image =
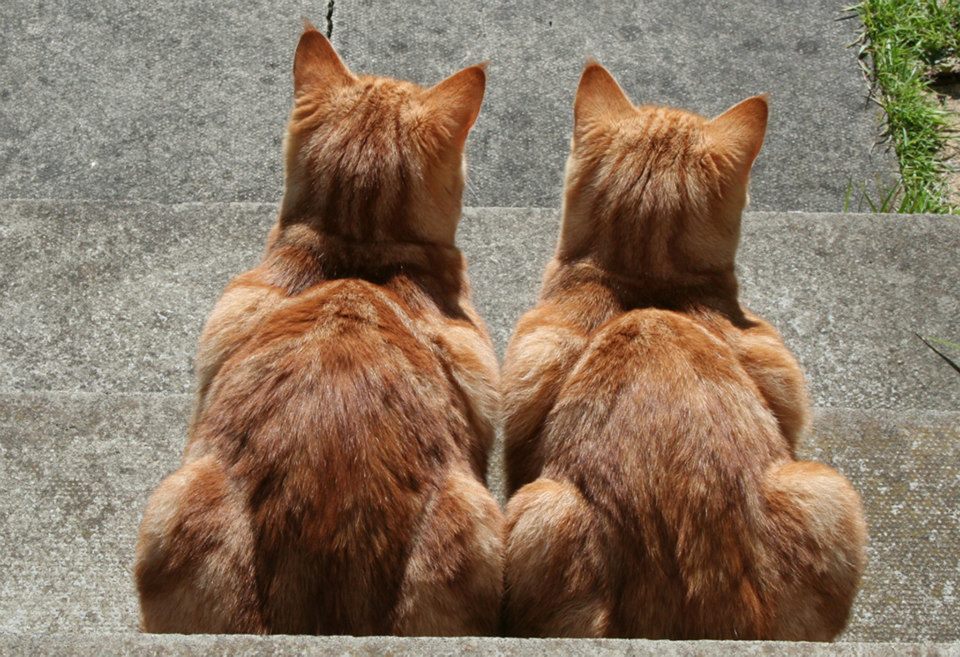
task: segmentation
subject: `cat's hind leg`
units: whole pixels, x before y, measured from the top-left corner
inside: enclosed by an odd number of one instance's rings
[[[150,498],[141,526],[136,552],[135,578],[141,604],[141,628],[147,632],[172,633],[265,633],[258,599],[253,561],[253,540],[252,529],[237,491],[233,490],[222,468],[211,455],[185,465],[165,479]]]
[[[503,591],[503,517],[499,507],[489,491],[465,468],[448,475],[425,509],[421,527],[412,546],[395,615],[394,633],[409,636],[482,636],[496,634]]]
[[[504,629],[508,636],[541,637],[602,637],[610,634],[613,610],[608,571],[611,559],[603,543],[604,532],[596,513],[571,482],[540,478],[520,489],[507,506],[507,542],[505,580]]]
[[[769,535],[774,557],[780,565],[782,586],[778,594],[770,639],[791,640],[831,640],[845,628],[865,564],[866,528],[859,496],[846,479],[830,467],[816,462],[791,462],[771,468],[764,484],[770,523]]]

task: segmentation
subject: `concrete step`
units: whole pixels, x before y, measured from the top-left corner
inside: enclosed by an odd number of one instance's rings
[[[137,605],[131,578],[134,543],[145,499],[160,479],[178,465],[191,401],[187,395],[163,394],[0,392],[0,581],[0,634],[72,634],[133,633],[137,623]],[[956,514],[960,504],[960,413],[931,411],[871,411],[831,408],[818,410],[814,427],[800,454],[832,464],[848,476],[862,493],[870,528],[869,567],[844,641],[960,641],[960,517]],[[490,485],[502,495],[499,464],[494,465]],[[52,643],[49,652],[68,651],[70,638],[59,649]]]
[[[753,196],[757,210],[840,210],[848,184],[871,183],[896,171],[893,154],[874,146],[880,129],[879,110],[869,101],[852,42],[859,28],[856,20],[837,20],[845,15],[843,1],[701,3],[694,0],[647,0],[587,6],[578,1],[494,0],[414,0],[388,3],[359,0],[253,0],[248,2],[196,3],[148,0],[50,0],[4,0],[0,5],[0,63],[0,197],[138,199],[161,201],[275,201],[281,190],[281,139],[291,100],[291,61],[303,14],[322,25],[329,8],[334,42],[356,71],[401,76],[429,85],[468,63],[491,60],[487,101],[469,145],[472,184],[467,203],[479,206],[553,206],[559,204],[559,187],[571,129],[571,99],[583,61],[592,54],[610,66],[637,102],[673,104],[711,115],[749,95],[770,91],[774,110],[767,144],[757,164]]]
[[[585,4],[568,0],[547,3],[536,0],[488,0],[484,2],[428,0],[400,3],[336,0],[333,16],[333,40],[351,67],[417,80],[434,81],[448,74],[452,64],[490,60],[487,98],[470,144],[468,168],[474,191],[467,202],[480,206],[558,206],[563,172],[572,131],[572,100],[585,59],[592,55],[609,67],[635,103],[673,105],[713,116],[750,94],[769,92],[773,108],[766,142],[755,166],[751,195],[756,210],[840,211],[847,186],[886,180],[897,169],[892,152],[876,147],[881,114],[867,101],[867,87],[850,46],[861,27],[838,0],[811,0],[801,3],[772,3],[761,0],[741,0],[731,3],[705,3],[694,0],[652,0]]]
[[[287,636],[265,637],[241,636],[170,636],[125,634],[101,636],[77,635],[44,636],[0,635],[0,653],[12,657],[32,657],[39,654],[61,657],[93,657],[134,654],[192,657],[212,654],[245,657],[268,654],[276,657],[348,655],[406,657],[459,657],[466,655],[501,657],[751,657],[949,657],[960,656],[960,644],[909,643],[855,643],[837,644],[709,641],[689,642],[618,640],[527,640],[495,638],[422,638],[410,639],[386,637],[309,637]]]
[[[0,362],[0,390],[54,390],[98,392],[188,392],[192,386],[191,361],[201,326],[228,279],[257,262],[276,207],[271,204],[160,204],[116,202],[0,201]],[[808,371],[814,405],[832,407],[959,410],[960,377],[914,334],[959,341],[960,220],[954,217],[771,213],[750,213],[745,218],[739,268],[744,301],[775,324]],[[477,304],[501,350],[519,316],[536,298],[543,266],[552,253],[558,229],[558,212],[544,209],[471,208],[465,212],[458,238],[468,257]]]

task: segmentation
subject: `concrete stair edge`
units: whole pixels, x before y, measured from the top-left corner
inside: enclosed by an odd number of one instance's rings
[[[191,363],[201,325],[228,279],[258,262],[266,233],[276,214],[275,205],[243,203],[65,202],[0,202],[0,276],[7,282],[0,290],[0,379],[6,389],[83,389],[187,392],[192,384]],[[960,303],[949,282],[959,278],[960,221],[936,216],[886,217],[858,214],[747,213],[738,265],[744,302],[775,325],[807,369],[815,405],[870,408],[956,408],[960,388],[954,372],[914,334],[953,339]],[[542,208],[466,208],[458,240],[467,257],[476,304],[501,351],[520,315],[534,302],[544,265],[553,253],[559,224],[558,210]]]
[[[448,638],[351,637],[347,636],[315,637],[296,636],[204,635],[90,634],[38,635],[0,634],[0,654],[15,657],[42,654],[66,657],[82,657],[115,654],[181,655],[185,657],[210,654],[240,656],[269,654],[278,656],[297,655],[389,655],[396,657],[423,655],[447,656],[486,655],[501,657],[572,656],[613,657],[623,655],[634,657],[757,657],[773,655],[789,657],[955,657],[960,654],[960,643],[837,643],[627,640],[619,639],[527,639],[464,637]]]
[[[136,533],[145,500],[156,484],[179,464],[192,400],[189,394],[0,392],[0,514],[11,537],[0,552],[0,633],[130,632],[136,628],[137,605],[130,572]],[[960,534],[953,511],[960,503],[960,484],[954,473],[960,458],[960,412],[818,408],[812,433],[801,441],[799,456],[829,463],[846,475],[863,494],[871,536],[867,575],[844,643],[865,640],[960,640],[955,622],[960,607],[952,592],[958,584],[954,564],[960,551]],[[499,456],[495,454],[488,482],[503,497]]]
[[[217,200],[169,201],[137,197],[114,198],[102,197],[44,197],[0,196],[0,205],[26,205],[41,206],[55,204],[132,206],[153,206],[163,208],[187,208],[209,206],[252,208],[279,209],[281,198],[279,194],[275,200]],[[773,216],[787,215],[791,216],[842,217],[861,217],[870,216],[880,220],[899,221],[914,218],[936,219],[960,224],[960,216],[951,214],[875,212],[864,211],[786,209],[780,210],[754,209],[748,205],[744,211],[744,215]],[[559,213],[562,198],[558,196],[554,205],[487,205],[463,204],[464,212],[474,211],[501,210],[510,212],[525,211],[542,211]]]

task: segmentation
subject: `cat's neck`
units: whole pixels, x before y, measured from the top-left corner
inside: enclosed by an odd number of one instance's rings
[[[712,308],[724,314],[739,314],[738,284],[733,270],[720,272],[656,275],[639,271],[625,272],[608,269],[604,264],[589,255],[573,258],[565,258],[558,254],[548,269],[544,284],[544,293],[547,297],[554,293],[562,294],[575,287],[600,286],[610,291],[619,301],[619,305],[625,309],[651,307],[670,309],[682,309],[691,307]]]
[[[689,251],[679,238],[688,219],[680,215],[668,216],[635,215],[628,210],[606,215],[599,219],[591,203],[569,203],[564,206],[561,230],[556,252],[556,260],[603,277],[612,283],[663,296],[672,290],[705,292],[712,296],[736,299],[737,285],[732,257],[706,262],[688,255]]]
[[[281,228],[309,227],[318,233],[348,242],[367,244],[413,244],[455,249],[455,233],[462,211],[462,203],[459,196],[431,195],[428,200],[407,198],[388,203],[381,200],[377,192],[361,192],[341,188],[321,194],[311,191],[308,185],[295,183],[288,179],[281,203],[278,223]]]
[[[326,280],[356,278],[382,283],[398,275],[418,280],[425,286],[446,293],[457,293],[463,284],[465,266],[462,254],[455,246],[441,243],[392,240],[374,240],[364,241],[322,230],[315,222],[305,220],[298,222],[279,222],[271,232],[264,261],[267,266],[289,281],[281,286],[296,288]]]

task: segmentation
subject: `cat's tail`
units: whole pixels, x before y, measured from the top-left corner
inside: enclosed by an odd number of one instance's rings
[[[154,633],[236,633],[259,634],[267,631],[256,589],[256,578],[253,561],[254,538],[242,499],[231,487],[221,464],[212,456],[206,456],[185,465],[164,480],[150,498],[141,525],[136,551],[135,578],[141,605],[141,626],[143,631]]]
[[[608,571],[610,561],[601,540],[602,530],[595,511],[571,482],[541,478],[521,488],[507,506],[507,528],[508,536],[505,573],[504,630],[508,636],[538,636],[601,637],[606,635],[611,621],[612,606]]]
[[[770,525],[767,535],[776,558],[782,566],[782,586],[775,609],[771,638],[786,640],[832,640],[846,625],[866,562],[865,548],[867,533],[860,498],[847,479],[831,468],[818,462],[791,462],[774,466],[767,474],[764,488]]]

